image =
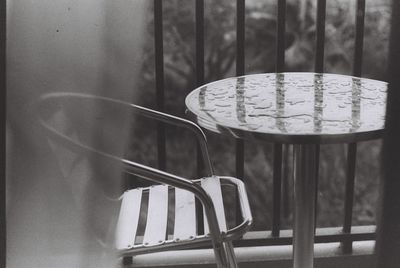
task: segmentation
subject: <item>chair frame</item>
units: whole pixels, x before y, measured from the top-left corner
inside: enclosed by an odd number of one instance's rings
[[[216,262],[219,267],[237,267],[236,261],[232,244],[232,240],[240,238],[250,227],[253,221],[245,187],[242,181],[235,178],[227,177],[220,177],[223,183],[227,183],[237,187],[239,200],[243,221],[237,226],[224,232],[221,232],[214,206],[211,198],[203,188],[198,184],[199,180],[189,180],[170,173],[153,168],[97,150],[86,145],[79,143],[55,129],[46,123],[40,115],[42,107],[46,104],[53,103],[62,99],[94,99],[100,101],[126,106],[133,112],[142,116],[169,124],[185,128],[191,131],[195,136],[200,146],[201,151],[207,174],[210,177],[215,176],[207,148],[207,140],[205,135],[201,128],[194,123],[188,120],[140,106],[109,98],[78,93],[63,92],[59,93],[51,93],[43,95],[33,104],[33,109],[40,124],[46,132],[49,137],[57,142],[66,146],[75,151],[88,153],[88,152],[105,157],[114,161],[122,162],[124,167],[125,172],[135,175],[147,180],[183,189],[193,193],[203,206],[207,219],[210,232],[210,237],[206,234],[203,239],[198,239],[195,243],[192,241],[176,243],[168,243],[149,247],[143,246],[122,252],[121,256],[129,256],[153,252],[160,251],[169,247],[186,247],[195,244],[212,241]]]

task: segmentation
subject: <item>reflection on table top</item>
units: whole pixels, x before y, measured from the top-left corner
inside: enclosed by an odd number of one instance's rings
[[[383,133],[386,102],[387,83],[379,81],[348,76],[331,74],[299,73],[271,73],[249,75],[221,80],[199,87],[190,93],[186,99],[186,105],[191,116],[203,127],[214,132],[227,133],[236,137],[265,140],[275,142],[302,143],[323,143],[350,142],[378,138]]]

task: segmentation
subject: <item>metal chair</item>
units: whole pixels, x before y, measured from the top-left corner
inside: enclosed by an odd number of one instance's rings
[[[190,248],[212,244],[216,262],[218,267],[237,267],[232,241],[240,238],[249,229],[252,222],[252,217],[246,191],[243,182],[233,177],[219,176],[214,175],[213,168],[208,154],[206,138],[202,130],[195,124],[188,120],[117,100],[103,97],[74,93],[50,93],[42,96],[34,105],[38,120],[45,130],[49,138],[74,150],[94,153],[111,160],[122,162],[126,172],[160,184],[149,187],[132,189],[124,192],[120,199],[121,204],[116,231],[116,247],[121,256],[125,259],[141,254],[176,249]],[[100,151],[94,149],[73,139],[47,124],[43,117],[42,112],[50,105],[71,99],[88,100],[94,100],[114,105],[122,105],[134,113],[169,124],[185,128],[193,132],[199,143],[203,159],[207,172],[207,177],[196,180],[189,180],[178,176]],[[242,222],[234,228],[227,228],[221,189],[221,185],[228,185],[236,188],[242,216]],[[168,216],[168,196],[172,192],[175,197],[174,235],[166,235]],[[195,197],[199,200],[202,206],[204,215],[204,234],[199,234],[197,228]],[[146,225],[144,235],[139,237],[137,232],[140,219],[143,215],[146,219]],[[148,195],[148,211],[141,211],[141,203],[144,195]]]

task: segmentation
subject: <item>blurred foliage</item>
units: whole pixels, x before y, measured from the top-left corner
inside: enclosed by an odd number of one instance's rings
[[[163,6],[165,81],[165,96],[166,112],[183,117],[185,109],[184,101],[187,94],[195,88],[195,53],[196,43],[194,14],[195,10],[194,1],[180,0],[165,0]],[[207,82],[235,75],[236,25],[236,1],[230,0],[211,1],[205,0],[205,78]],[[246,53],[245,57],[246,73],[274,72],[276,48],[276,0],[248,0],[246,7]],[[356,1],[340,0],[331,0],[327,2],[324,71],[331,73],[352,74],[354,47]],[[316,0],[289,0],[287,5],[285,67],[286,71],[313,71],[314,67],[316,17]],[[320,172],[318,200],[318,226],[340,226],[343,221],[343,215],[346,163],[346,145],[323,145],[321,149]],[[245,163],[245,176],[255,218],[256,229],[270,228],[272,205],[272,145],[246,142]],[[363,76],[384,80],[387,57],[390,11],[389,0],[369,1],[366,6],[364,46],[363,53]],[[375,208],[379,178],[380,141],[360,143],[358,149],[357,168],[353,224],[373,224],[375,220]],[[196,178],[196,151],[194,140],[190,134],[175,128],[167,127],[167,170],[189,178]],[[136,103],[155,108],[153,15],[150,9],[148,17],[148,32],[142,72],[142,80],[138,82]],[[139,119],[135,121],[134,137],[130,157],[156,167],[157,148],[155,126]],[[208,132],[210,152],[218,174],[235,175],[235,143],[233,139]],[[291,180],[287,179],[288,195],[284,200],[283,226],[289,228],[291,223]]]

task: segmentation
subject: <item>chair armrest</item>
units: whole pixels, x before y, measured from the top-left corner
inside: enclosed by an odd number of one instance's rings
[[[207,140],[205,135],[201,128],[194,123],[188,120],[178,117],[164,113],[140,106],[122,101],[105,97],[91,95],[78,93],[63,92],[61,93],[51,93],[41,96],[37,102],[33,106],[37,115],[37,109],[41,108],[39,106],[44,104],[44,103],[59,99],[88,99],[95,100],[103,102],[107,102],[113,104],[121,105],[133,112],[142,116],[166,123],[172,125],[185,128],[194,133],[197,140],[199,144],[201,150],[203,161],[205,165],[207,172],[207,176],[213,176],[214,174],[213,168],[208,151],[207,144]],[[40,121],[41,124],[44,125],[44,121]]]
[[[206,137],[204,133],[200,127],[194,123],[188,120],[178,117],[157,111],[147,108],[133,104],[129,104],[137,114],[143,115],[145,117],[160,121],[168,124],[177,126],[185,128],[194,133],[200,147],[203,159],[207,172],[207,176],[213,176],[214,174],[213,168],[208,151],[207,145],[207,141]]]
[[[230,240],[236,239],[244,235],[251,226],[253,222],[253,219],[246,190],[244,183],[240,180],[236,178],[224,176],[221,176],[220,179],[225,183],[231,184],[235,185],[238,193],[240,208],[242,215],[242,222],[234,228],[228,230],[226,236]]]

